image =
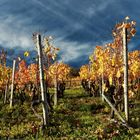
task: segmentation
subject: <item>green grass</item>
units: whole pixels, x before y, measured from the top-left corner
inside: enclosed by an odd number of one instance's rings
[[[5,140],[9,137],[12,139],[21,139],[30,140],[35,139],[44,140],[45,138],[49,140],[56,139],[60,139],[68,140],[66,139],[93,140],[104,139],[121,140],[119,139],[125,140],[130,139],[135,140],[140,139],[140,127],[139,123],[140,111],[140,101],[136,101],[136,107],[130,110],[131,123],[135,128],[129,130],[118,121],[112,121],[109,119],[110,109],[104,102],[103,104],[99,97],[90,97],[84,93],[83,89],[67,89],[64,94],[64,98],[59,99],[58,106],[54,108],[54,111],[50,113],[50,121],[49,119],[50,124],[46,127],[44,131],[40,128],[41,124],[40,120],[35,117],[30,107],[30,103],[24,103],[24,105],[15,104],[13,108],[9,110],[9,105],[4,105],[0,103],[1,110],[0,111],[0,139],[5,139]],[[42,110],[40,105],[40,108],[37,109],[40,114]],[[34,125],[36,129],[33,129],[33,125]],[[117,120],[117,116],[116,119]]]

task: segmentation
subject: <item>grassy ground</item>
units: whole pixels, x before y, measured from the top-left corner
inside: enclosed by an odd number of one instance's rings
[[[135,140],[140,139],[140,102],[136,101],[135,103],[135,107],[130,110],[131,123],[135,128],[129,130],[117,120],[117,116],[115,121],[110,119],[109,115],[110,109],[106,103],[102,103],[101,99],[98,97],[90,97],[84,93],[83,89],[75,89],[71,90],[65,90],[65,94],[63,99],[59,99],[58,106],[54,108],[54,111],[50,113],[50,122],[49,126],[42,131],[41,124],[40,120],[35,116],[30,107],[30,103],[24,103],[24,105],[15,104],[13,108],[9,110],[9,105],[3,105],[1,102],[0,106],[1,110],[0,111],[0,139],[25,139],[29,140],[36,139],[42,140],[47,139],[59,139],[65,140],[69,139],[74,140],[72,139],[87,140],[106,139],[119,140],[130,139]],[[41,114],[41,106],[37,108]]]

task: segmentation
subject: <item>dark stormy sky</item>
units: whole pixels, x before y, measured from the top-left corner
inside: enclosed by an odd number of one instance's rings
[[[13,57],[22,55],[24,50],[32,51],[36,49],[35,48],[32,39],[32,32],[40,32],[44,35],[49,36],[50,34],[54,38],[52,42],[53,45],[61,49],[59,55],[62,57],[58,57],[64,61],[64,62],[77,67],[88,62],[88,55],[92,53],[93,50],[96,45],[104,45],[104,44],[112,41],[111,31],[115,24],[123,20],[126,16],[130,16],[131,19],[137,21],[137,34],[135,38],[128,44],[129,50],[139,49],[140,43],[140,0],[0,0],[0,46],[6,49],[10,52],[8,57],[11,61]]]

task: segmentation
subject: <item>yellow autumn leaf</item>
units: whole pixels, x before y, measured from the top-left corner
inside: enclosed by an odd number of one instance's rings
[[[105,90],[106,86],[104,82],[102,86],[103,90]]]
[[[51,51],[51,47],[46,47],[44,50],[45,53],[47,53]]]
[[[110,75],[109,80],[110,85],[112,85],[113,82],[111,81],[113,81],[111,76]]]
[[[104,91],[107,92],[108,90],[107,86]]]
[[[121,74],[119,70],[116,75],[117,78],[120,78]]]
[[[115,66],[115,61],[116,60],[112,59],[112,66]]]
[[[29,56],[29,52],[27,50],[25,53],[24,51],[24,56],[27,57]]]

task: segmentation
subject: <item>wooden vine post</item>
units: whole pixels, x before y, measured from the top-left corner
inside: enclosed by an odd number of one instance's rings
[[[57,61],[55,64],[56,68],[55,66],[54,80],[54,106],[57,106],[58,102],[58,66],[59,68],[58,63]]]
[[[123,30],[123,50],[124,64],[124,104],[125,114],[127,122],[129,122],[129,110],[128,103],[129,105],[128,96],[128,55],[127,40],[127,29],[124,25]]]
[[[16,60],[13,60],[13,64],[12,75],[12,79],[11,90],[10,103],[10,109],[12,107],[13,101],[13,96],[14,84],[15,74]]]
[[[57,84],[57,73],[55,73],[54,84],[55,91],[54,96],[54,106],[57,106],[58,98],[57,99],[58,94],[57,96],[58,92],[57,94],[57,87],[58,89]]]
[[[102,85],[101,90],[101,94],[102,100],[104,103],[104,97],[103,99],[104,91],[104,67],[103,58],[102,60],[102,69],[101,82],[101,87]],[[103,54],[104,52],[104,47],[103,49]]]
[[[37,43],[36,41],[37,45],[36,43],[38,51],[39,65],[40,80],[41,91],[41,95],[43,104],[42,103],[43,115],[43,125],[46,126],[47,125],[49,121],[49,117],[48,113],[49,113],[48,109],[48,105],[47,100],[44,82],[44,73],[43,68],[42,53],[41,39],[41,35],[40,34],[36,34],[36,39]]]

